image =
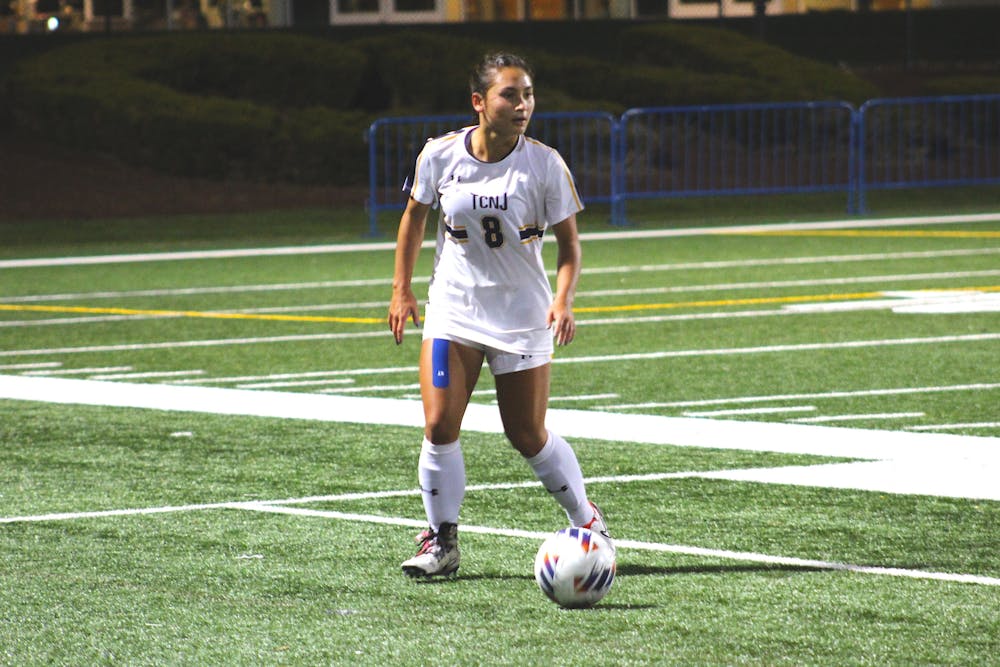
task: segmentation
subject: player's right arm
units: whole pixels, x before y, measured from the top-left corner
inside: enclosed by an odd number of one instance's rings
[[[388,323],[397,344],[402,342],[407,319],[412,319],[415,326],[421,326],[417,300],[413,292],[411,283],[415,266],[423,240],[427,218],[431,205],[422,203],[410,197],[406,208],[401,218],[397,238],[394,275],[388,315]]]

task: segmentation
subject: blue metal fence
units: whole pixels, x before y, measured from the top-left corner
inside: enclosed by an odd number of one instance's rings
[[[867,101],[858,111],[847,102],[823,102],[725,105],[631,109],[618,118],[606,113],[539,113],[533,118],[531,135],[559,150],[572,170],[584,202],[611,203],[612,224],[626,224],[626,202],[633,199],[774,193],[845,192],[849,212],[866,211],[866,194],[873,189],[1000,183],[1000,94],[957,97],[885,99]],[[381,210],[403,208],[407,196],[400,189],[426,139],[473,122],[471,115],[382,118],[369,127],[370,183],[369,206],[370,234],[377,234],[376,216]]]
[[[985,184],[1000,183],[1000,95],[964,96],[885,99],[869,100],[858,111],[860,128],[858,193],[859,209],[867,210],[867,194],[869,190],[882,189]]]
[[[633,109],[622,115],[620,127],[620,155],[622,159],[618,191],[623,204],[617,211],[617,218],[624,218],[624,201],[629,199],[772,193],[838,191],[850,193],[854,186],[854,109],[845,102],[812,102]]]

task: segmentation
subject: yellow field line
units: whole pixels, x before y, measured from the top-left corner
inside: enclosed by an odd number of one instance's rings
[[[580,307],[574,308],[574,312],[582,313],[617,312],[687,308],[720,307],[771,304],[781,304],[838,300],[856,300],[880,297],[881,292],[863,292],[860,293],[792,296],[710,300],[666,303],[632,304],[618,306]]]
[[[889,238],[1000,238],[1000,231],[935,230],[877,230],[844,229],[840,230],[778,230],[770,231],[766,230],[746,232],[718,232],[721,235],[794,236],[854,237]]]
[[[340,317],[244,313],[226,313],[206,311],[184,311],[151,309],[101,308],[77,306],[36,305],[30,304],[0,304],[0,311],[17,312],[34,312],[75,314],[144,316],[292,322],[366,324],[382,324],[386,322],[385,318]],[[885,294],[880,291],[866,292],[745,298],[606,306],[578,307],[573,309],[575,313],[597,313],[660,310],[684,308],[700,308],[799,303],[872,299],[881,297]],[[991,292],[1000,291],[1000,285],[956,288],[934,288],[934,291],[944,291],[965,292],[970,291]]]
[[[205,311],[185,311],[146,309],[100,308],[77,306],[57,306],[10,304],[0,304],[0,311],[37,312],[72,314],[112,315],[198,318],[294,322],[368,324],[378,324],[386,322],[385,318],[368,318],[267,314],[239,313],[225,313]]]
[[[659,310],[683,308],[723,307],[753,305],[780,304],[832,301],[843,301],[869,299],[882,297],[884,292],[860,292],[858,293],[765,297],[662,303],[640,304],[632,304],[617,306],[583,307],[574,308],[575,313],[623,312],[630,311]],[[954,291],[958,292],[967,291],[1000,291],[1000,286],[937,289],[933,291]]]

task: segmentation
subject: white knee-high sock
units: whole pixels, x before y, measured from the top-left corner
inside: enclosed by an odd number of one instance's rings
[[[466,479],[463,454],[459,440],[444,445],[435,445],[425,438],[423,441],[418,462],[418,478],[422,493],[423,503],[431,529],[437,531],[441,523],[445,522],[457,524],[461,505],[464,498]]]
[[[526,459],[538,478],[564,509],[572,525],[577,526],[584,525],[592,519],[593,511],[589,505],[583,480],[582,471],[572,448],[563,438],[549,430],[547,442],[536,456]]]

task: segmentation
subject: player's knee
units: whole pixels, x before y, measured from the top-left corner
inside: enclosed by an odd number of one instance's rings
[[[547,433],[544,428],[540,430],[533,427],[519,427],[517,428],[505,428],[505,434],[507,438],[516,450],[524,456],[529,458],[536,455],[541,450],[545,443],[547,438]]]
[[[440,418],[428,417],[425,426],[425,437],[433,444],[445,444],[453,442],[459,438],[460,430],[460,426],[447,419]]]

